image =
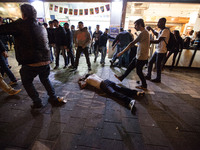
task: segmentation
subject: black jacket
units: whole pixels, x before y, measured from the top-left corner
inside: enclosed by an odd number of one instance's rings
[[[73,39],[71,31],[68,29],[66,30],[65,28],[66,34],[67,45],[66,45],[68,49],[71,49],[72,47],[72,41]]]
[[[28,64],[36,63],[50,60],[50,49],[49,51],[47,32],[45,28],[34,19],[30,19],[26,20],[19,19],[14,22],[0,26],[0,34],[10,35],[14,35],[15,41],[15,48],[16,58],[19,63],[23,65]]]
[[[4,51],[5,53],[6,49],[2,41],[0,39],[0,56]]]
[[[117,36],[113,42],[112,46],[118,41],[119,41],[118,45],[120,46],[118,47],[123,47],[128,45],[132,40],[133,42],[133,39],[129,33],[125,31],[121,32],[117,35]]]
[[[109,34],[105,33],[103,33],[100,37],[99,42],[99,46],[106,46],[108,38],[109,39],[110,38],[111,39],[115,39],[115,38],[110,36]]]
[[[48,36],[49,44],[55,44],[55,28],[47,28]]]
[[[66,33],[65,29],[59,25],[59,27],[55,29],[55,40],[56,46],[67,46],[67,42]]]

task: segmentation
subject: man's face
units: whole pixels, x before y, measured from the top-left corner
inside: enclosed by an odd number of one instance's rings
[[[71,30],[74,30],[74,26],[71,26]]]
[[[83,24],[82,23],[78,23],[78,25],[79,29],[83,29]]]
[[[164,25],[164,21],[160,19],[159,20],[157,24],[158,28],[162,28]]]
[[[65,29],[69,29],[69,25],[65,24],[64,27]]]
[[[49,25],[50,28],[53,28],[54,26],[53,22],[52,24],[51,22]]]
[[[99,26],[96,26],[96,30],[99,31]]]
[[[105,33],[108,33],[108,30],[105,30]]]
[[[58,23],[57,22],[53,22],[54,27],[58,27]]]
[[[136,22],[135,25],[134,29],[135,28],[138,32],[139,30],[139,26]]]

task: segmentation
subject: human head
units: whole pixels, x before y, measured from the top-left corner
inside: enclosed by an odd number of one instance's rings
[[[69,24],[68,23],[64,23],[64,27],[65,29],[69,29]]]
[[[128,29],[128,32],[131,33],[131,29]]]
[[[52,28],[53,28],[53,21],[49,21],[48,24],[49,22],[49,27]]]
[[[87,85],[86,81],[85,80],[92,74],[86,74],[85,77],[79,79],[78,82],[79,85],[81,89],[85,88]]]
[[[175,37],[178,38],[176,37],[180,37],[180,32],[178,30],[174,30],[173,32]]]
[[[191,30],[189,33],[189,35],[193,35],[194,31],[195,30]]]
[[[160,18],[157,24],[158,28],[162,29],[165,28],[166,20],[166,18]]]
[[[59,24],[58,20],[56,18],[55,20],[54,18],[53,23],[56,28],[58,28]]]
[[[96,25],[96,30],[99,31],[100,25]]]
[[[84,25],[82,21],[79,21],[78,23],[78,27],[80,30],[83,29]]]
[[[107,27],[105,30],[105,33],[108,33],[109,31],[109,29]]]
[[[46,29],[48,26],[48,24],[47,23],[43,23],[43,25]]]
[[[137,31],[141,31],[141,29],[145,27],[145,25],[143,19],[139,19],[134,22],[135,26],[135,28]]]
[[[123,32],[124,30],[121,26],[120,28],[120,32]]]
[[[74,30],[75,28],[75,26],[73,25],[71,25],[71,30]]]
[[[88,29],[91,30],[91,26],[89,26]]]
[[[20,6],[21,11],[22,15],[22,19],[24,20],[31,19],[36,19],[37,17],[37,12],[33,6],[29,4],[24,4]]]

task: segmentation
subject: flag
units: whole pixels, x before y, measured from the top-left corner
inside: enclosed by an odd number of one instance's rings
[[[68,10],[68,8],[64,8],[64,14],[67,14]]]
[[[102,14],[104,11],[104,6],[102,6],[100,7]]]
[[[49,10],[53,10],[53,4],[50,4],[49,9]]]
[[[63,7],[60,7],[59,9],[59,13],[62,13],[63,11]]]
[[[73,9],[69,9],[69,15],[72,15],[73,13]]]
[[[88,9],[84,9],[85,16],[86,15],[88,15]]]
[[[108,4],[106,5],[105,6],[107,11],[110,11],[110,5]]]
[[[56,13],[58,10],[58,6],[55,5],[54,10]]]
[[[83,9],[79,9],[79,15],[83,15]]]
[[[74,15],[78,15],[78,9],[74,9]]]
[[[90,8],[90,15],[93,15],[94,13],[94,9],[92,8]]]
[[[96,7],[95,9],[95,13],[98,14],[99,12],[99,7]]]

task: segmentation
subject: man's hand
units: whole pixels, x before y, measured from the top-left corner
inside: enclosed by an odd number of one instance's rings
[[[1,54],[6,58],[8,57],[8,55],[6,51],[5,51]]]
[[[150,26],[147,26],[146,28],[149,32],[152,28]]]

